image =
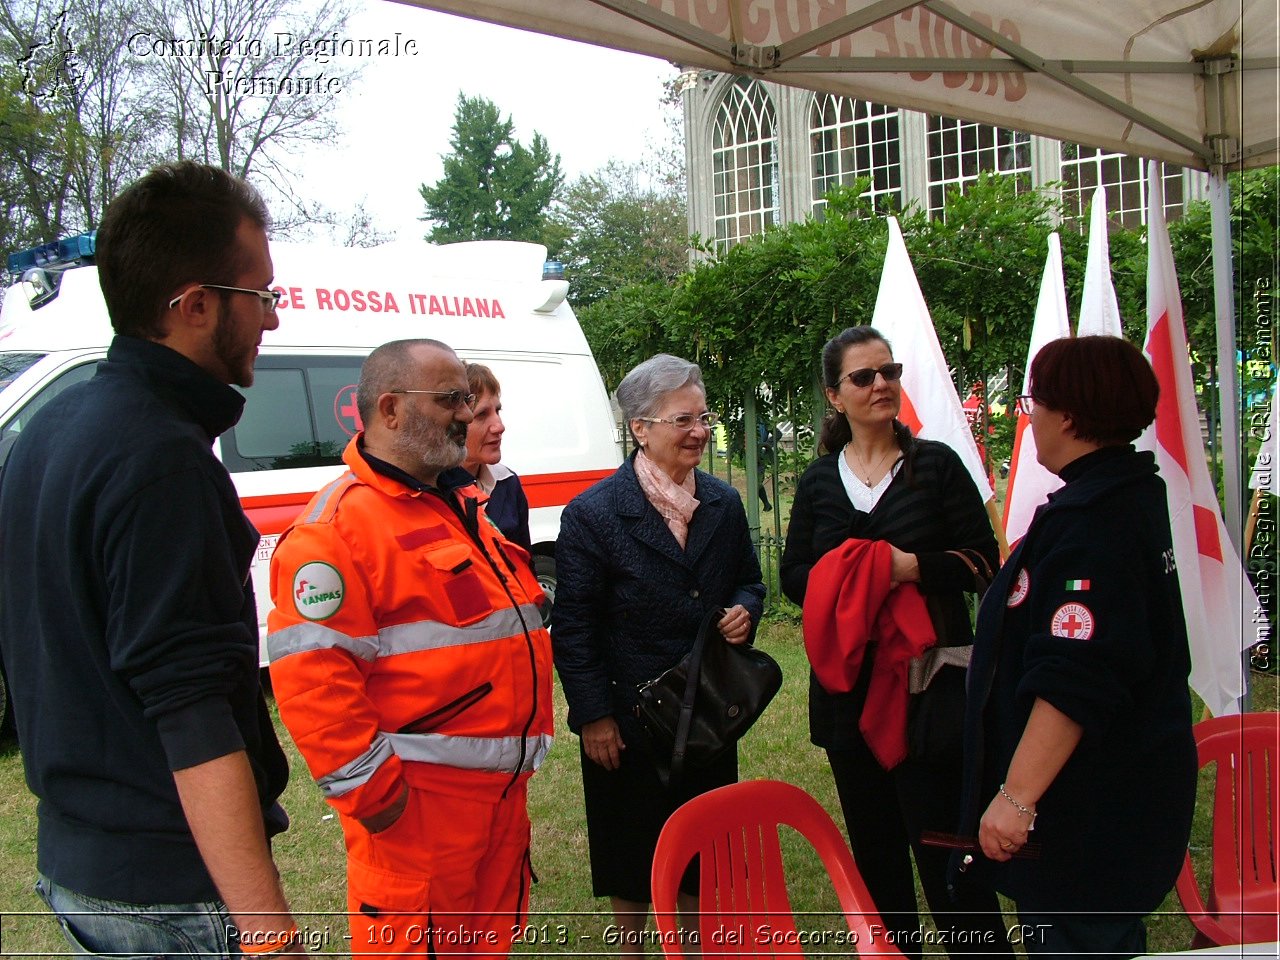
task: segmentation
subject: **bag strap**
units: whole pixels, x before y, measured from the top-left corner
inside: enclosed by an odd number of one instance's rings
[[[978,551],[967,548],[959,550],[949,550],[945,552],[959,558],[968,568],[973,576],[976,592],[980,595],[984,593],[993,578],[993,574],[987,561]],[[981,572],[975,562],[975,557],[982,567]]]
[[[725,612],[722,608],[712,608],[704,614],[690,655],[686,683],[675,735],[670,773],[670,783],[677,783],[682,774],[696,696],[700,678],[702,659],[707,639]]]

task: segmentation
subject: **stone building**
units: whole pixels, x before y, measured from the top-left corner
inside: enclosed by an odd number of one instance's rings
[[[1109,220],[1127,227],[1141,225],[1145,216],[1145,163],[1141,159],[1013,131],[705,70],[689,70],[680,76],[684,112],[690,231],[715,242],[720,250],[773,224],[799,221],[822,212],[826,190],[864,175],[872,180],[870,191],[881,210],[904,209],[913,203],[935,215],[945,216],[944,199],[949,189],[974,181],[983,170],[1015,176],[1028,188],[1060,183],[1068,218],[1083,228],[1096,185],[1106,185]],[[1171,219],[1179,215],[1186,202],[1206,197],[1207,181],[1202,173],[1164,165],[1166,213]]]

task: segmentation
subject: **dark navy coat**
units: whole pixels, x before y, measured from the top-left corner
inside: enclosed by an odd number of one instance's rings
[[[742,604],[751,614],[754,629],[762,613],[765,590],[740,496],[733,487],[708,474],[695,470],[697,508],[690,523],[686,548],[682,550],[661,516],[646,499],[629,459],[613,474],[574,498],[563,512],[556,549],[557,587],[552,638],[556,666],[569,706],[569,728],[580,733],[583,725],[612,714],[619,719],[624,736],[634,732],[635,687],[675,665],[691,648],[704,613],[711,608]]]
[[[1061,472],[1066,485],[1038,510],[1026,535],[990,586],[980,611],[970,675],[966,728],[966,801],[961,833],[976,836],[980,816],[997,793],[1036,699],[1043,699],[1083,727],[1083,739],[1039,801],[1032,839],[1040,844],[1040,857],[995,864],[978,855],[971,871],[986,878],[1027,912],[1110,911],[1144,914],[1156,908],[1173,885],[1186,851],[1195,801],[1197,761],[1192,734],[1188,682],[1190,660],[1163,481],[1158,477],[1152,455],[1124,447],[1108,447],[1077,459]]]

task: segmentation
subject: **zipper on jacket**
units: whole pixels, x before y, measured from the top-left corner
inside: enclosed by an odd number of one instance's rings
[[[536,654],[529,626],[522,609],[512,593],[508,580],[488,550],[480,533],[478,517],[478,502],[475,498],[462,496],[460,504],[457,493],[432,490],[435,494],[445,501],[463,524],[464,529],[476,545],[499,581],[521,623],[530,663],[531,691],[531,710],[521,733],[519,755],[511,777],[500,796],[505,799],[511,788],[517,783],[527,755],[527,741],[538,711],[538,674]]]
[[[492,692],[492,683],[485,682],[439,708],[405,724],[397,732],[403,734],[424,733],[436,728],[465,711]]]

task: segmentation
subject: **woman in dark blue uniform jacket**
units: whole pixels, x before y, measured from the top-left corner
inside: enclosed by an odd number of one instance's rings
[[[570,729],[579,734],[594,896],[610,896],[622,937],[623,952],[640,952],[650,898],[649,873],[658,835],[669,814],[689,797],[738,780],[735,750],[708,767],[687,771],[680,786],[664,789],[646,752],[643,732],[635,715],[636,687],[677,664],[690,651],[704,613],[716,607],[728,608],[718,627],[728,642],[749,642],[762,613],[765,592],[740,496],[731,486],[696,469],[716,418],[708,413],[699,367],[676,357],[661,354],[637,366],[620,384],[616,397],[640,449],[612,475],[575,498],[563,512],[556,553],[558,582],[552,639],[556,666],[565,692]],[[694,885],[682,895],[682,911],[696,906]]]
[[[962,833],[977,834],[982,850],[965,866],[1015,900],[1023,921],[1040,930],[1024,942],[1030,954],[1130,957],[1147,952],[1142,917],[1156,908],[1173,885],[1186,851],[1194,805],[1197,766],[1187,682],[1190,660],[1163,482],[1150,453],[1137,453],[1130,444],[1153,419],[1159,387],[1148,363],[1135,347],[1116,337],[1087,337],[1052,341],[1034,358],[1030,396],[1019,401],[1030,412],[1039,462],[1066,482],[1037,513],[1025,537],[991,586],[981,610],[970,676],[966,734],[966,813]],[[1038,858],[1015,857],[1029,839],[1039,845]]]

